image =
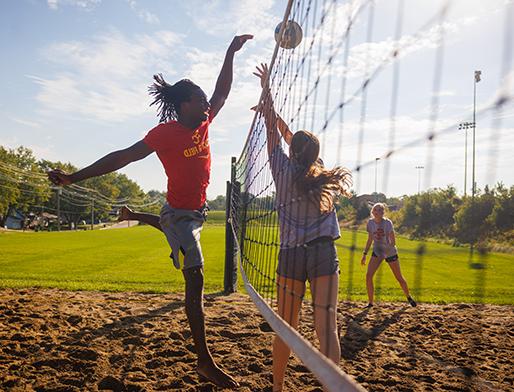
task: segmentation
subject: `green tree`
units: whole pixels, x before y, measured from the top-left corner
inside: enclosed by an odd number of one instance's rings
[[[23,147],[8,150],[0,146],[0,156],[1,160],[0,171],[0,225],[4,226],[7,218],[15,208],[27,214],[33,205],[39,205],[45,202],[50,196],[50,186],[46,179],[45,174],[40,168],[35,157],[30,149]]]
[[[500,182],[495,188],[495,204],[491,214],[490,221],[498,232],[505,232],[510,230],[514,230],[514,186],[511,186],[509,190]]]
[[[222,210],[224,211],[226,207],[226,197],[223,195],[218,195],[215,199],[211,200],[208,201],[208,204],[211,210]]]
[[[146,195],[145,203],[149,203],[153,201],[157,201],[156,202],[142,209],[143,211],[159,215],[162,207],[167,201],[166,198],[166,192],[159,191],[155,190],[150,190]]]
[[[370,217],[370,208],[366,202],[362,201],[358,204],[356,211],[356,220],[360,221],[364,219],[366,219]]]
[[[338,218],[338,220],[347,222],[354,221],[356,215],[356,211],[354,207],[350,198],[344,197],[340,197],[336,205],[336,209]]]
[[[99,219],[104,220],[114,213],[121,205],[126,204],[134,206],[139,210],[158,214],[166,199],[165,192],[151,191],[147,194],[141,189],[137,183],[129,179],[126,175],[118,173],[111,173],[83,181],[75,186],[71,186],[60,188],[51,185],[46,176],[46,172],[52,169],[60,169],[66,172],[74,172],[78,169],[70,163],[54,162],[43,159],[37,161],[31,150],[23,147],[15,149],[7,149],[0,146],[0,225],[4,225],[6,219],[14,208],[26,212],[35,212],[48,211],[54,214],[60,211],[61,220],[71,226],[76,225],[82,220],[90,221],[93,205],[95,221]]]
[[[475,198],[467,198],[455,215],[455,236],[460,243],[476,243],[486,238],[491,231],[491,228],[488,219],[492,212],[495,205],[495,198],[493,193],[486,190],[484,194],[475,196]]]
[[[17,184],[11,180],[13,173],[8,170],[8,165],[14,165],[14,157],[8,150],[0,146],[0,218],[0,226],[4,226],[8,215],[9,215],[11,206],[13,206],[20,195],[20,191]]]
[[[452,231],[454,222],[454,214],[461,202],[457,195],[454,187],[449,186],[445,189],[436,189],[414,195],[404,197],[402,201],[404,206],[395,215],[399,229],[409,233],[416,237],[424,237],[428,236],[445,237],[452,235]]]
[[[60,219],[71,228],[73,224],[76,228],[80,221],[85,220],[91,215],[91,204],[90,199],[83,193],[68,187],[61,188],[53,186],[51,196],[44,205],[45,209],[56,215],[60,212]],[[48,171],[52,169],[60,169],[66,172],[73,172],[77,170],[77,168],[71,164],[58,161],[54,162],[43,159],[39,161],[39,165],[44,172]]]
[[[398,212],[398,223],[397,221],[398,228],[408,232],[413,232],[419,223],[419,217],[417,211],[417,204],[418,194],[413,196],[405,196],[403,200],[403,205],[402,209]]]

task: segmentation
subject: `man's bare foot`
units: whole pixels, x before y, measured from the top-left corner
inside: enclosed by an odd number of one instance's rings
[[[223,371],[213,363],[209,365],[198,366],[197,371],[200,376],[204,378],[218,386],[224,388],[236,388],[240,386],[233,378]]]
[[[128,206],[123,206],[119,211],[118,221],[120,222],[123,221],[127,220],[131,220],[133,212]]]

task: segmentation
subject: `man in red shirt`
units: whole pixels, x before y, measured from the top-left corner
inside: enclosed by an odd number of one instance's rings
[[[112,152],[89,166],[72,174],[67,174],[60,170],[54,170],[48,173],[49,178],[55,185],[68,185],[89,178],[102,175],[119,169],[130,163],[144,158],[155,151],[163,165],[168,178],[167,191],[167,203],[163,208],[160,216],[134,213],[127,209],[122,212],[126,217],[129,213],[131,219],[138,219],[150,224],[164,232],[172,250],[173,263],[177,268],[181,268],[185,279],[185,307],[198,357],[198,370],[199,375],[224,388],[235,388],[239,384],[215,364],[206,343],[204,314],[203,309],[203,258],[199,241],[201,228],[205,218],[206,189],[209,183],[211,159],[208,135],[208,127],[223,105],[230,91],[233,74],[233,56],[253,35],[241,35],[234,38],[227,51],[221,71],[219,75],[213,95],[209,101],[201,88],[189,80],[183,79],[173,85],[169,84],[159,75],[154,76],[155,82],[149,89],[150,93],[155,98],[151,105],[157,104],[161,123],[151,130],[142,140],[123,150]]]

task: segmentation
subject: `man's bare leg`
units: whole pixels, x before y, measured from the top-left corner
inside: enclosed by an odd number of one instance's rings
[[[202,267],[193,267],[183,271],[186,285],[185,298],[185,304],[186,314],[189,322],[196,351],[198,358],[198,363],[197,372],[202,376],[218,386],[225,388],[237,388],[239,385],[234,379],[219,368],[215,363],[207,346],[205,331],[205,318],[203,304],[203,294],[204,280]]]
[[[230,376],[221,370],[215,363],[206,344],[205,327],[205,319],[203,305],[203,294],[204,280],[202,267],[195,267],[183,271],[186,285],[185,298],[185,308],[198,358],[198,366],[197,370],[200,375],[218,386],[225,388],[235,388],[239,386],[237,382]],[[159,221],[159,216],[152,214],[134,212],[126,206],[120,209],[119,221],[128,220],[138,220],[148,224],[162,231]]]
[[[160,217],[158,215],[146,213],[138,213],[132,210],[127,206],[123,206],[120,210],[119,214],[118,221],[132,220],[136,220],[150,225],[156,228],[161,231],[162,231],[159,221]]]

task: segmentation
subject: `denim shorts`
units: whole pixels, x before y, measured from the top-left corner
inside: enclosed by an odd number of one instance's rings
[[[331,275],[339,272],[339,262],[335,245],[332,239],[315,243],[311,245],[303,245],[292,248],[284,248],[279,251],[277,274],[283,277],[305,282],[307,280],[311,281],[312,279],[317,277]]]

